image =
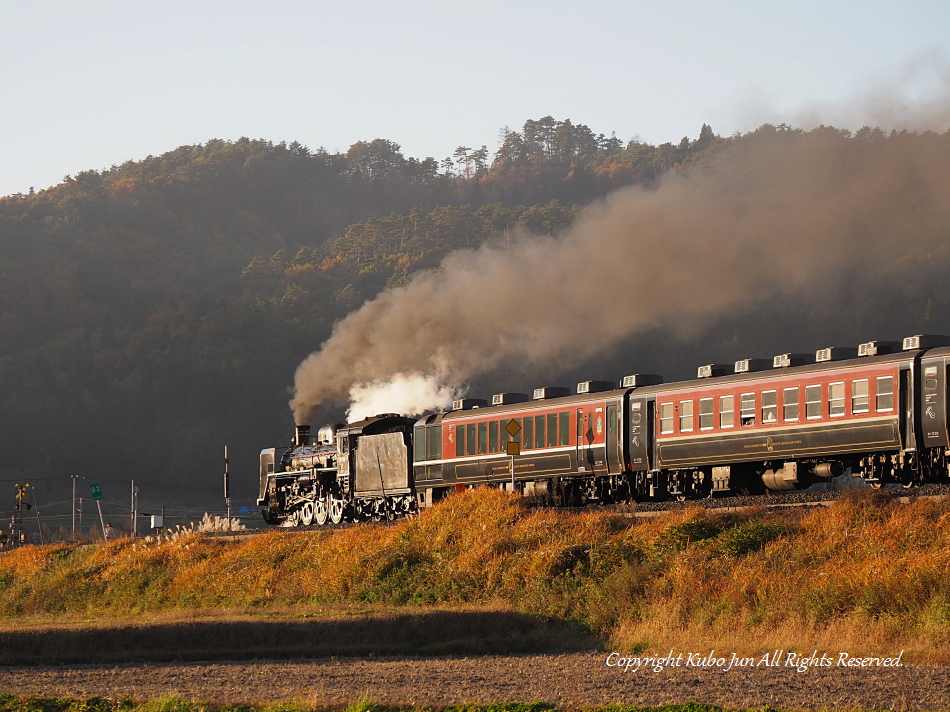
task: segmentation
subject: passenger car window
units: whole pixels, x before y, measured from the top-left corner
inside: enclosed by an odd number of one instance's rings
[[[476,428],[475,424],[468,424],[466,427],[466,449],[467,455],[471,456],[476,454],[476,440],[475,436],[476,432]]]
[[[711,430],[713,427],[713,398],[706,398],[699,401],[699,425],[701,430]]]
[[[661,434],[665,434],[672,433],[674,430],[673,424],[674,412],[674,407],[673,403],[664,403],[660,405],[660,430]]]
[[[730,428],[734,426],[735,404],[735,397],[732,395],[729,395],[720,397],[720,428]]]
[[[776,391],[764,391],[762,394],[762,422],[766,424],[777,423],[777,396]]]
[[[440,425],[433,425],[425,428],[426,432],[426,455],[428,460],[440,460],[442,451],[442,429]]]
[[[555,412],[547,415],[547,447],[556,447],[558,443],[558,416]]]
[[[755,393],[747,393],[740,396],[740,413],[742,426],[749,426],[755,424]]]
[[[843,382],[829,384],[829,407],[828,412],[830,416],[837,417],[845,415],[845,385]]]
[[[414,439],[413,461],[416,462],[422,462],[426,460],[426,433],[427,429],[423,426],[414,428]]]
[[[783,391],[783,416],[785,421],[797,421],[799,418],[799,388],[788,388]]]
[[[693,412],[694,404],[692,400],[682,401],[681,400],[680,405],[679,428],[680,432],[689,432],[693,430]]]
[[[876,380],[876,411],[892,411],[894,407],[894,396],[893,377],[888,376],[886,377],[878,377]]]
[[[869,384],[867,379],[853,381],[851,385],[852,395],[852,413],[865,413],[869,411]]]
[[[822,414],[822,386],[819,384],[807,385],[805,389],[806,405],[806,418],[813,419],[821,418]]]

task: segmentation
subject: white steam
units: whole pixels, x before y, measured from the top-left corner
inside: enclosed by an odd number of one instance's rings
[[[398,373],[388,379],[354,385],[350,390],[350,407],[347,412],[347,422],[353,422],[382,413],[394,413],[406,415],[417,415],[432,410],[443,409],[449,406],[455,398],[459,397],[459,392],[451,387],[440,385],[436,376],[424,376],[418,373]]]

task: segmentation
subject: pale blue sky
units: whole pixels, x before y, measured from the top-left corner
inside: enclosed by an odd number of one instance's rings
[[[748,130],[763,122],[831,122],[849,127],[906,120],[907,108],[888,114],[893,103],[945,104],[950,53],[950,3],[917,0],[844,2],[684,2],[436,1],[371,2],[208,0],[148,2],[101,0],[0,0],[0,196],[56,184],[65,175],[164,152],[181,145],[248,136],[343,151],[355,141],[384,137],[399,143],[407,156],[445,158],[459,145],[497,149],[499,128],[548,115],[586,124],[596,131],[658,143],[696,137],[704,121],[721,135]]]

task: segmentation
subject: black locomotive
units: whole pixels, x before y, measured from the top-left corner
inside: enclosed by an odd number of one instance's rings
[[[506,488],[556,504],[573,505],[670,498],[683,499],[801,489],[849,471],[875,488],[891,482],[906,486],[948,480],[948,380],[950,338],[920,335],[897,342],[869,342],[856,349],[829,347],[812,355],[782,354],[771,360],[744,359],[731,366],[712,364],[700,367],[695,380],[664,384],[659,376],[636,374],[621,383],[590,381],[579,384],[575,395],[561,388],[538,388],[532,395],[507,393],[495,395],[491,404],[477,399],[458,399],[451,410],[413,420],[390,413],[354,423],[321,428],[315,441],[299,426],[293,445],[278,457],[276,448],[261,451],[259,504],[268,523],[304,524],[401,517],[433,504],[450,492],[484,484]]]

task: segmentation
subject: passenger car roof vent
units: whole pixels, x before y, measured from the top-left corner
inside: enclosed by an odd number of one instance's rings
[[[734,373],[746,373],[766,370],[771,367],[772,363],[767,359],[751,358],[735,361],[734,368]]]
[[[626,376],[622,379],[621,388],[635,388],[661,384],[663,380],[662,376],[651,374],[638,374],[640,373]]]
[[[816,351],[815,359],[817,363],[845,360],[857,357],[858,353],[856,348],[852,347],[828,347]]]
[[[492,398],[492,406],[511,404],[525,402],[529,400],[528,394],[516,393],[509,393],[494,394]]]
[[[903,351],[933,348],[950,345],[950,338],[942,335],[914,335],[916,336],[904,337],[902,344]]]
[[[730,372],[730,367],[724,364],[709,364],[698,367],[697,372],[697,378],[707,378],[726,375]]]
[[[487,401],[483,399],[465,398],[460,399],[453,400],[453,411],[470,409],[484,407],[488,405]]]
[[[577,394],[593,393],[607,391],[616,389],[616,384],[611,381],[587,381],[578,383],[577,388]]]
[[[559,397],[567,396],[571,394],[570,389],[562,387],[541,387],[533,390],[533,400],[542,400]]]
[[[777,355],[773,358],[773,368],[782,368],[803,365],[811,361],[811,357],[805,354],[789,353]]]
[[[887,341],[870,341],[859,345],[858,350],[858,356],[865,357],[895,353],[901,350],[902,346],[901,342]]]

